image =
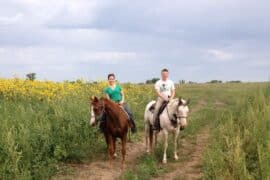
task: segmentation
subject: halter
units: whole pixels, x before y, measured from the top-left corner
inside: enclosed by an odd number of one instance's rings
[[[102,102],[102,111],[100,115],[96,116],[95,115],[96,120],[100,120],[105,113],[105,105],[103,100]]]
[[[175,115],[176,118],[179,119],[183,119],[188,117],[186,116],[179,116],[176,114],[172,114]],[[169,115],[168,105],[167,107],[168,103],[166,106],[167,113],[170,120],[170,113]]]
[[[186,118],[188,117],[186,116],[176,116],[176,117],[181,119]]]

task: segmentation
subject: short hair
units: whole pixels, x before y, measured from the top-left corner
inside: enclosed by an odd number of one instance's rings
[[[160,71],[162,72],[168,72],[170,71],[166,68],[165,68]]]
[[[115,78],[115,74],[114,73],[109,73],[111,74],[108,74],[107,78],[108,80],[111,76]]]

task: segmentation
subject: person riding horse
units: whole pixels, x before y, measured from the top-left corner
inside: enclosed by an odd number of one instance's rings
[[[125,102],[124,93],[121,86],[118,84],[116,84],[115,74],[111,73],[110,75],[109,73],[107,77],[108,81],[108,85],[104,90],[104,92],[107,98],[120,105],[127,114],[132,125],[131,129],[132,133],[135,133],[137,131],[136,126],[133,115],[131,111]],[[102,124],[106,119],[106,115],[105,114],[102,118],[100,125],[101,130],[104,131]]]
[[[173,81],[169,79],[169,73],[168,69],[163,69],[161,72],[161,79],[156,82],[155,85],[155,89],[158,96],[157,99],[155,106],[153,117],[154,121],[153,128],[153,130],[158,131],[160,131],[159,118],[159,116],[162,112],[168,103],[168,102],[174,98],[175,94],[175,86]]]

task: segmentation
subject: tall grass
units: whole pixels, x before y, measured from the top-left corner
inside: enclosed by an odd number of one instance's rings
[[[206,179],[268,179],[270,178],[270,101],[270,87],[265,88],[259,88],[255,91],[250,93],[243,98],[235,97],[238,102],[234,109],[231,109],[221,115],[219,119],[216,122],[216,127],[212,134],[211,145],[204,156],[204,173]]]
[[[52,99],[42,99],[34,97],[26,97],[16,93],[16,96],[6,98],[2,95],[0,99],[0,179],[47,179],[58,171],[58,166],[59,162],[80,162],[85,160],[90,161],[94,158],[99,157],[105,157],[101,155],[106,153],[106,146],[103,136],[97,127],[89,127],[89,120],[90,115],[89,108],[89,98],[93,95],[100,96],[101,94],[92,94],[91,90],[97,87],[86,86],[82,84],[82,90],[80,94],[76,93],[70,95],[62,98]],[[127,99],[134,112],[135,119],[139,122],[142,117],[144,107],[148,100],[147,98],[142,98],[143,94],[150,98],[152,92],[149,87],[140,87],[132,85],[127,85],[123,88],[127,91]],[[139,124],[139,130],[143,127]]]
[[[86,157],[92,156],[95,152],[99,151],[103,144],[101,138],[97,139],[98,133],[96,129],[91,129],[88,124],[89,113],[87,107],[82,102],[74,100],[68,100],[52,103],[36,101],[30,100],[32,101],[10,101],[6,100],[0,102],[0,117],[1,121],[0,132],[0,165],[0,174],[3,179],[25,179],[35,178],[33,179],[47,178],[56,171],[56,165],[57,161],[66,161],[70,160],[74,161],[78,161]]]

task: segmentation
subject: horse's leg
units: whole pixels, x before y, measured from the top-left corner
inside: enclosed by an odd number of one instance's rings
[[[157,145],[157,141],[158,131],[154,131],[153,134],[154,139],[153,137],[154,140],[153,141],[153,147],[154,149]]]
[[[148,123],[146,121],[145,123],[145,138],[146,148],[146,152],[149,153],[150,152],[149,147],[149,140],[150,136],[149,138],[150,132],[150,128]],[[152,146],[151,144],[150,146]]]
[[[177,160],[179,159],[177,153],[177,143],[179,132],[179,126],[174,133],[174,159]]]
[[[154,136],[153,132],[154,132],[151,125],[148,126],[150,126],[149,130],[149,134],[150,148],[151,152],[153,149],[153,140]]]
[[[125,159],[126,151],[126,147],[127,135],[124,135],[122,138],[122,171],[124,169]]]
[[[116,138],[113,138],[113,157],[117,157],[116,148]]]
[[[113,140],[112,136],[108,136],[108,144],[109,142],[108,147],[109,160],[109,164],[111,168],[112,166],[113,152],[114,152],[113,145]]]
[[[108,135],[104,134],[105,139],[107,147],[108,157],[110,160],[110,150],[109,139]]]
[[[168,132],[165,130],[163,130],[164,138],[164,150],[163,159],[163,163],[167,163],[167,154],[168,140]]]

